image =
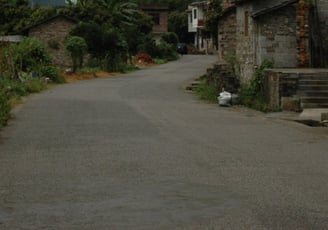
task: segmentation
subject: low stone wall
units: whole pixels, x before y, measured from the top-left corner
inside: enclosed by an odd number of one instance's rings
[[[207,79],[207,83],[216,85],[218,92],[220,92],[224,90],[229,92],[232,93],[237,93],[239,89],[240,85],[239,81],[235,76],[230,65],[226,64],[216,64],[211,68],[207,70],[207,74],[206,75]]]
[[[269,69],[265,70],[265,82],[266,102],[273,108],[280,108],[284,110],[290,110],[297,111],[301,110],[300,105],[299,85],[299,81],[302,77],[311,76],[317,76],[322,74],[323,72],[328,74],[328,69],[314,69],[307,68],[303,69]]]

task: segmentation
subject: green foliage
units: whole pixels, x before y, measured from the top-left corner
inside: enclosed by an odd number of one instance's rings
[[[157,55],[155,57],[161,58],[164,59],[164,58],[168,60],[169,61],[177,60],[178,59],[178,55],[176,51],[176,46],[168,43],[164,41],[161,41],[157,46]]]
[[[232,68],[233,72],[236,78],[240,79],[240,64],[238,60],[237,59],[236,55],[233,53],[231,54],[229,54],[224,57],[224,59]]]
[[[23,28],[26,26],[26,22],[29,17],[30,17],[31,13],[31,9],[28,5],[28,1],[16,1],[0,0],[0,35],[13,34],[17,33]]]
[[[51,62],[51,58],[49,54],[46,50],[45,45],[34,38],[25,38],[20,43],[16,44],[12,44],[5,48],[3,52],[4,59],[3,57],[1,61],[7,63],[7,67],[1,71],[7,72],[14,77],[18,77],[18,72],[27,72],[36,71],[40,69],[44,65],[49,65]]]
[[[9,118],[10,108],[9,99],[6,91],[8,90],[0,87],[0,127],[4,126]]]
[[[7,77],[3,75],[0,75],[0,127],[5,126],[10,116],[11,105],[12,107],[11,101],[14,99],[19,99],[20,97],[28,95],[29,93],[33,93],[38,92],[46,88],[46,83],[38,78],[34,78],[28,77],[22,81]]]
[[[172,46],[176,47],[179,41],[179,39],[176,33],[172,32],[166,32],[168,33],[164,33],[161,38],[162,38],[162,40],[169,44],[174,45]]]
[[[170,44],[162,39],[161,40],[157,45],[153,35],[149,34],[151,35],[146,36],[143,42],[139,47],[139,52],[144,53],[146,53],[150,55],[154,58],[167,59],[168,61],[172,61],[178,59],[178,54],[176,50],[176,45],[174,44]],[[175,36],[172,32],[172,34],[167,36],[168,41],[169,37],[175,44]]]
[[[65,42],[65,47],[68,52],[69,52],[72,59],[73,65],[73,72],[74,72],[78,69],[76,68],[81,68],[83,65],[83,60],[87,49],[87,45],[84,39],[84,38],[77,36],[71,36],[67,38]]]
[[[99,60],[100,60],[105,57],[106,53],[104,46],[104,42],[105,40],[104,36],[105,33],[101,26],[95,23],[87,23],[81,22],[72,29],[70,33],[70,36],[77,36],[82,37],[84,38],[86,43],[87,43],[87,50],[89,54],[93,57]]]
[[[60,76],[59,72],[59,68],[58,67],[50,66],[42,66],[40,70],[40,76],[45,78],[49,78],[52,82],[57,83],[65,83],[66,81],[64,77]]]
[[[198,86],[196,90],[196,92],[200,99],[215,103],[217,102],[218,91],[216,86],[214,84],[210,84],[210,83],[205,80],[207,79],[203,79]]]
[[[273,67],[273,63],[269,60],[265,60],[261,65],[254,73],[249,83],[247,84],[242,85],[240,92],[240,97],[241,103],[251,108],[265,112],[268,112],[271,111],[276,108],[270,108],[265,101],[264,76],[264,70],[268,68],[272,68]]]

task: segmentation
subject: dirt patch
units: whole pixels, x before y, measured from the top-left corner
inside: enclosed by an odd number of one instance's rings
[[[71,73],[63,72],[61,74],[66,80],[68,82],[72,82],[80,80],[85,80],[97,78],[107,77],[111,77],[116,76],[120,74],[119,72],[109,72],[98,70],[100,71],[91,71]]]

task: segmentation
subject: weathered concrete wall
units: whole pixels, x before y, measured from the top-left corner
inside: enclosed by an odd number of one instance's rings
[[[254,32],[255,27],[254,23],[250,15],[253,10],[253,5],[249,3],[241,5],[243,6],[237,7],[237,11],[236,18],[237,22],[236,33],[237,43],[236,50],[236,54],[238,61],[240,65],[241,80],[244,82],[249,80],[253,74],[255,62],[255,57],[254,36],[255,30]]]
[[[276,11],[272,12],[261,16],[255,19],[257,26],[257,35],[255,43],[256,47],[256,64],[259,65],[266,59],[273,61],[275,68],[290,67],[298,67],[298,48],[296,36],[296,10],[294,6],[288,6]]]
[[[321,31],[323,40],[323,50],[325,58],[326,59],[328,60],[328,2],[327,0],[317,0],[318,5],[317,6],[319,16],[320,24]],[[328,61],[326,63],[327,66],[325,67],[328,67]]]
[[[75,23],[64,18],[59,17],[46,23],[40,25],[32,28],[29,32],[29,36],[34,37],[45,43],[47,47],[53,58],[53,64],[61,66],[71,66],[71,61],[67,54],[65,50],[64,43],[65,38],[67,37],[70,31],[75,24]],[[56,48],[53,47],[55,46],[50,44],[56,44],[59,46]]]

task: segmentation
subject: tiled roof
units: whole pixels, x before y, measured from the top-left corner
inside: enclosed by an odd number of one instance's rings
[[[249,3],[253,4],[254,10],[252,16],[253,17],[257,17],[261,15],[265,14],[272,11],[277,10],[288,5],[298,2],[300,0],[236,0],[233,2],[237,5],[241,5],[245,3]]]
[[[268,0],[266,1],[257,1],[258,3],[254,5],[254,12],[252,13],[252,17],[257,17],[259,16],[281,8],[297,2],[300,0]]]

